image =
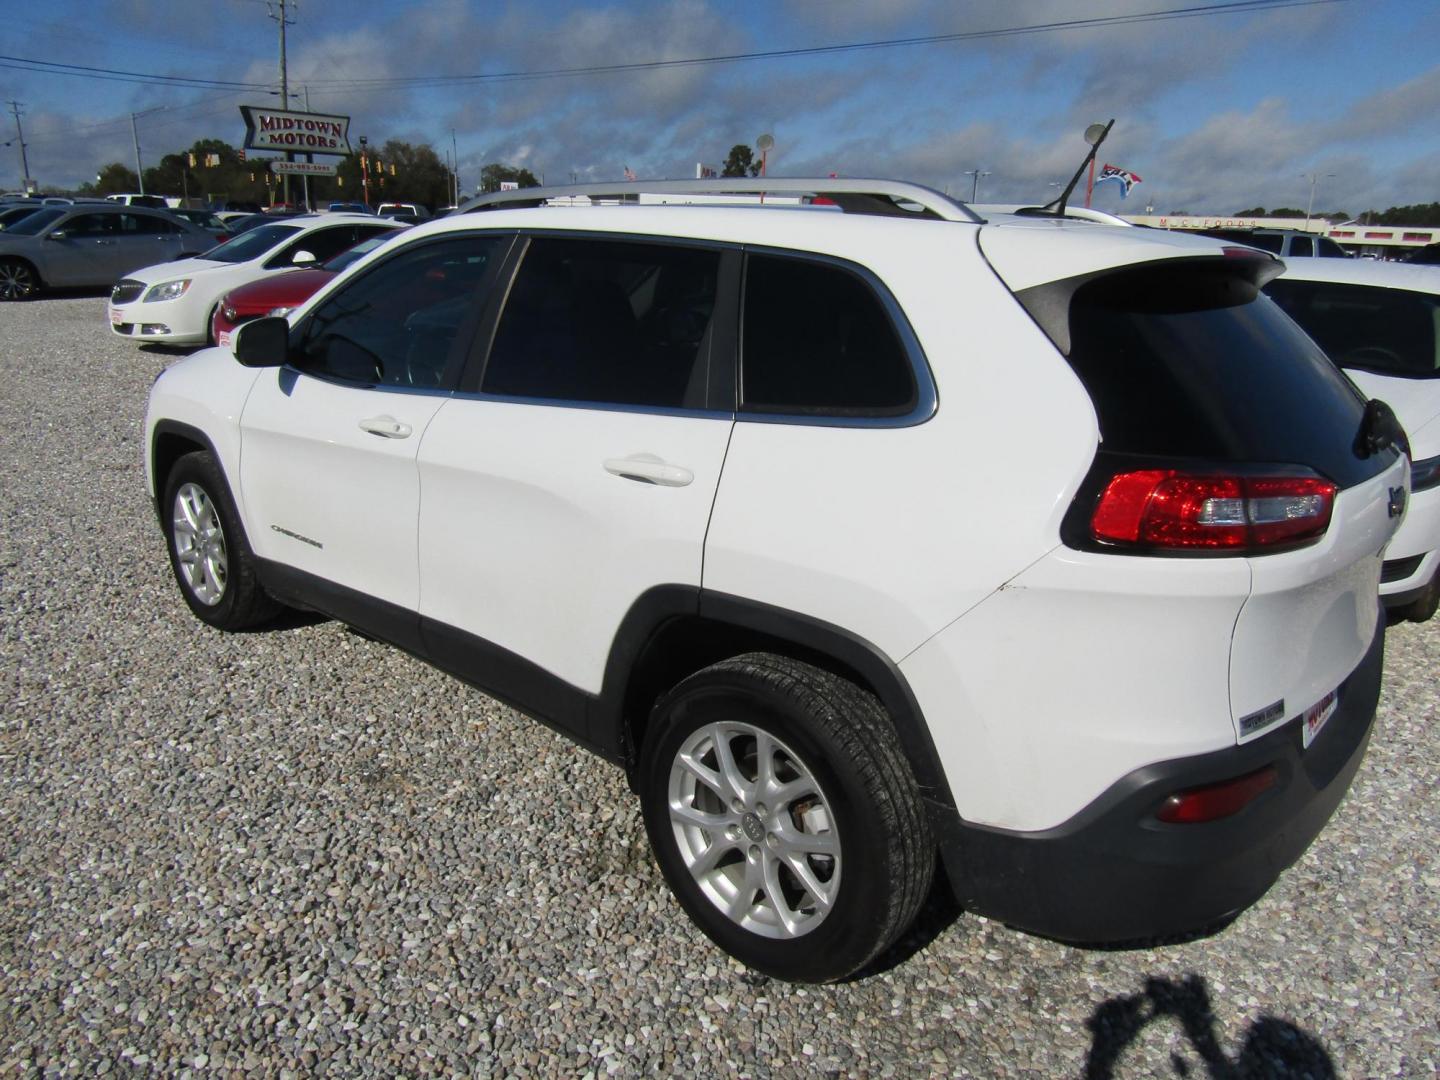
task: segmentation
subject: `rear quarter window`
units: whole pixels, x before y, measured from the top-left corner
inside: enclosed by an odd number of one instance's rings
[[[750,254],[745,273],[741,369],[741,411],[842,416],[900,416],[910,411],[918,398],[913,367],[903,341],[875,289],[863,277],[845,267],[802,257]]]

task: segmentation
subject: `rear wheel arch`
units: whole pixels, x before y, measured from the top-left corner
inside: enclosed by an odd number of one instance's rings
[[[647,724],[657,701],[687,677],[715,663],[748,653],[763,652],[798,660],[841,677],[875,696],[884,707],[926,802],[953,809],[953,797],[920,707],[899,668],[874,644],[842,628],[809,616],[744,598],[679,586],[666,586],[646,592],[627,615],[611,652],[593,734],[601,741],[619,747],[632,782]]]

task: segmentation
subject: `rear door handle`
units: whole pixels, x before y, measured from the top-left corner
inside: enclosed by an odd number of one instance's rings
[[[390,439],[401,439],[409,437],[413,432],[411,425],[398,421],[393,416],[384,415],[360,420],[359,427],[366,432]]]
[[[630,457],[605,459],[603,466],[607,472],[623,478],[670,487],[681,487],[689,485],[694,479],[693,472],[683,467],[666,463],[652,455],[643,454]]]

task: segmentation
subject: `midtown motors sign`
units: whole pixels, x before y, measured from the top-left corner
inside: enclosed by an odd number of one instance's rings
[[[349,117],[279,110],[241,105],[240,109],[247,128],[244,146],[249,149],[317,154],[346,155],[351,153],[348,137]]]

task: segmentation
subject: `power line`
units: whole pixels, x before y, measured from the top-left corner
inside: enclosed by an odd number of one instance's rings
[[[1225,14],[1245,13],[1352,2],[1348,0],[1234,0],[1234,2],[1196,5],[1128,15],[1090,17],[992,29],[828,45],[619,64],[446,76],[395,77],[382,79],[312,80],[313,85],[357,87],[418,87],[470,82],[522,81],[800,57],[972,41],[1083,29],[1092,29]]]
[[[362,79],[309,80],[310,85],[338,89],[402,87],[416,88],[464,83],[525,81],[816,56],[950,43],[956,43],[1220,15],[1250,13],[1353,2],[1349,0],[1233,0],[1223,3],[1200,4],[1132,14],[1081,18],[990,29],[838,44],[604,65],[440,76],[420,76]],[[36,70],[52,74],[204,89],[269,90],[269,85],[189,76],[176,76],[67,64],[0,55],[0,68],[26,64],[36,66],[19,70]]]
[[[269,90],[269,85],[249,82],[211,79],[195,76],[176,76],[79,65],[0,54],[0,67],[28,70],[49,74],[66,75],[111,81],[137,82],[142,84],[197,89]]]

